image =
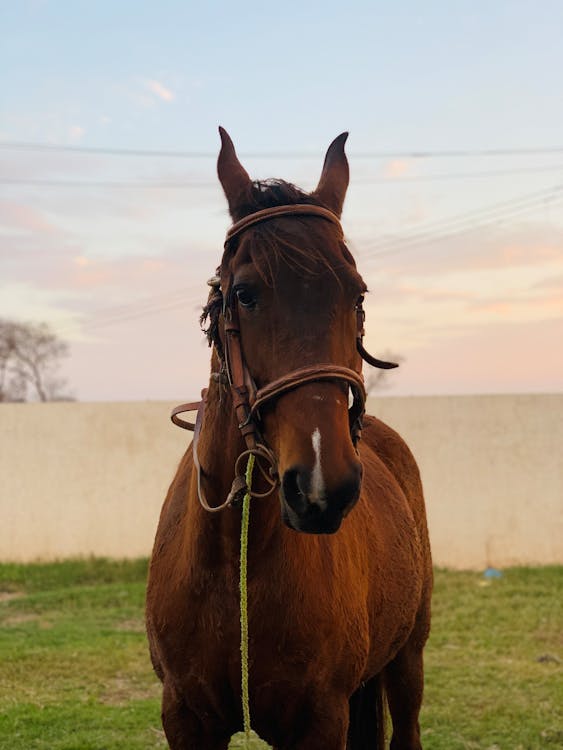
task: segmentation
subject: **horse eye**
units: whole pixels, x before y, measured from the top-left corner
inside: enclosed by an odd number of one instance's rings
[[[242,287],[238,287],[235,291],[238,300],[242,307],[247,308],[251,308],[255,307],[256,303],[256,299],[253,293],[249,289]]]

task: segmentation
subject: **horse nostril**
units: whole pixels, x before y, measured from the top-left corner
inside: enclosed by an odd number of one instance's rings
[[[293,467],[284,472],[282,483],[282,490],[284,499],[296,513],[304,513],[307,509],[308,503],[307,492],[308,494],[307,478],[307,473],[301,467]]]
[[[360,492],[362,473],[362,467],[359,462],[351,468],[347,475],[342,476],[337,484],[324,489],[321,497],[313,496],[311,491],[312,475],[308,469],[299,465],[290,468],[284,472],[281,484],[281,492],[282,498],[293,512],[301,516],[306,515],[310,517],[314,517],[325,512],[346,515],[356,503]]]

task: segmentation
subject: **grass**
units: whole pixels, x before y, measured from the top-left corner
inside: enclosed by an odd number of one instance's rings
[[[433,604],[433,630],[426,654],[426,681],[425,704],[421,720],[426,748],[436,750],[531,750],[563,747],[563,741],[563,568],[553,567],[532,569],[510,569],[499,579],[485,579],[480,574],[437,571]]]
[[[146,561],[120,562],[86,560],[44,565],[0,565],[0,750],[155,750],[166,747],[159,718],[160,686],[150,668],[143,625],[143,609]],[[481,574],[437,571],[432,635],[426,651],[426,689],[422,720],[424,750],[548,750],[563,747],[563,567],[509,570],[500,579],[484,579]],[[243,747],[239,737],[231,741],[232,750]]]

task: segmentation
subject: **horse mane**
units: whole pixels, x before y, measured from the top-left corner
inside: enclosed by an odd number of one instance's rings
[[[322,205],[313,194],[306,193],[295,185],[280,179],[253,180],[242,197],[237,208],[237,220],[257,211],[283,205],[303,204]]]

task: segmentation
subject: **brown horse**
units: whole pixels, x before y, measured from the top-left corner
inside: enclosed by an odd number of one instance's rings
[[[244,470],[246,450],[255,453],[258,465],[252,489],[266,497],[252,500],[248,565],[250,648],[250,703],[253,728],[277,750],[373,750],[384,747],[383,710],[386,697],[393,725],[392,750],[421,749],[418,717],[423,693],[423,649],[429,632],[432,571],[422,489],[417,466],[406,444],[392,429],[373,417],[363,417],[362,357],[379,364],[362,349],[363,295],[367,289],[343,240],[339,220],[349,180],[343,133],[329,146],[318,188],[310,195],[283,181],[252,182],[238,160],[230,137],[220,128],[222,144],[217,170],[235,223],[228,234],[224,253],[203,316],[213,348],[209,386],[199,410],[193,449],[184,455],[163,506],[150,567],[147,598],[147,628],[153,665],[163,684],[162,721],[172,750],[226,750],[231,735],[242,728],[238,571],[243,483],[232,478]],[[227,506],[217,514],[207,509]]]

